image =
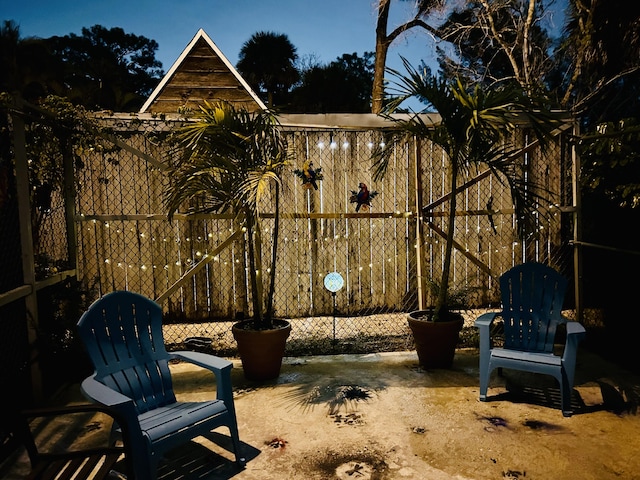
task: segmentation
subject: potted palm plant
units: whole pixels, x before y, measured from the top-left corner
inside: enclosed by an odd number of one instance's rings
[[[279,376],[286,341],[291,330],[290,322],[274,318],[273,300],[275,287],[276,259],[278,245],[281,175],[288,160],[289,151],[286,140],[281,133],[276,115],[269,111],[250,112],[227,102],[205,102],[194,115],[194,121],[186,123],[176,134],[177,159],[170,167],[171,182],[164,199],[169,219],[184,205],[193,199],[189,212],[232,213],[237,226],[242,229],[246,252],[251,300],[252,318],[234,323],[232,328],[246,378],[265,381]],[[265,201],[274,211],[274,221],[269,268],[266,278],[262,274],[262,245],[263,233],[261,209]]]
[[[515,83],[495,84],[487,88],[479,84],[468,86],[460,79],[446,80],[417,70],[403,58],[406,75],[392,69],[387,69],[394,78],[393,86],[397,95],[389,101],[383,115],[395,122],[398,134],[374,153],[374,179],[383,176],[387,166],[387,150],[411,137],[429,140],[443,149],[448,160],[450,197],[450,208],[447,219],[446,238],[442,272],[439,281],[432,282],[437,286],[435,305],[427,310],[420,310],[408,313],[408,321],[413,333],[420,362],[425,368],[447,368],[451,366],[463,321],[451,308],[450,274],[456,215],[456,193],[463,176],[483,165],[509,186],[521,235],[532,230],[530,222],[534,210],[540,212],[544,209],[544,191],[533,189],[531,184],[524,184],[512,159],[515,148],[508,140],[518,124],[524,123],[533,128],[543,147],[550,137],[549,133],[559,124],[560,118],[544,107],[543,103],[531,97]],[[412,96],[426,105],[425,110],[401,119],[391,115],[401,103]],[[427,108],[435,110],[437,117],[432,118],[424,112]],[[433,338],[436,332],[443,337]]]

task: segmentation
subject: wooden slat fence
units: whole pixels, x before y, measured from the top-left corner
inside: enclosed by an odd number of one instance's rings
[[[286,133],[296,156],[284,178],[280,245],[275,302],[276,315],[287,318],[306,318],[404,313],[429,302],[428,282],[439,277],[448,203],[446,160],[437,146],[412,140],[394,150],[387,176],[377,183],[372,180],[371,152],[388,134],[377,128],[287,127]],[[241,315],[251,315],[245,261],[240,242],[230,242],[228,248],[214,251],[238,229],[230,218],[218,215],[177,216],[170,224],[162,207],[163,190],[171,180],[164,174],[161,162],[167,157],[163,134],[180,123],[166,120],[104,119],[111,123],[118,146],[88,153],[77,176],[80,185],[77,201],[79,275],[88,284],[96,285],[100,294],[116,289],[130,289],[162,301],[170,322],[205,323],[227,322]],[[544,183],[557,199],[558,207],[549,223],[540,219],[540,237],[521,241],[517,238],[510,193],[499,180],[482,172],[474,172],[459,195],[453,282],[458,289],[473,288],[473,306],[497,304],[496,276],[525,259],[536,259],[567,268],[571,262],[568,246],[571,223],[571,201],[570,151],[560,138],[546,153],[535,147],[519,158],[523,177]],[[317,190],[305,190],[293,172],[309,159],[325,175]],[[377,193],[369,211],[357,213],[349,198],[362,181]],[[323,286],[324,276],[336,270],[345,278],[345,287],[333,297]],[[530,141],[523,129],[516,140],[524,148]],[[272,211],[266,203],[264,210],[268,227],[272,229]],[[262,252],[269,252],[269,234]]]
[[[17,378],[30,375],[34,398],[57,387],[51,374],[69,370],[64,364],[76,317],[68,311],[78,309],[100,295],[116,289],[134,290],[159,300],[166,312],[166,342],[176,344],[193,335],[211,338],[217,354],[235,354],[229,326],[238,315],[251,315],[244,252],[233,236],[238,228],[229,217],[212,215],[178,216],[170,224],[162,207],[162,193],[171,180],[164,172],[167,133],[183,123],[149,116],[116,115],[99,119],[111,132],[101,134],[93,147],[77,145],[65,152],[50,147],[65,181],[54,186],[49,204],[33,203],[33,163],[27,154],[30,136],[24,122],[50,122],[44,117],[27,115],[21,106],[1,114],[3,142],[13,146],[13,165],[9,156],[0,174],[5,190],[0,199],[0,224],[3,229],[1,310],[6,370]],[[388,135],[388,125],[370,116],[339,115],[287,120],[286,133],[297,154],[285,178],[281,243],[275,304],[278,315],[291,319],[295,326],[287,346],[289,354],[386,351],[413,348],[403,313],[430,302],[428,282],[439,277],[448,202],[445,159],[434,145],[412,141],[395,149],[387,176],[380,182],[371,181],[371,150]],[[539,235],[522,241],[515,235],[512,201],[503,184],[484,172],[475,172],[460,186],[453,279],[457,289],[472,288],[471,306],[488,307],[497,306],[496,276],[520,261],[534,259],[557,266],[569,279],[574,278],[571,240],[580,245],[574,222],[578,166],[564,134],[544,153],[521,130],[515,143],[527,149],[519,159],[523,179],[544,182],[558,203],[550,222],[539,218]],[[324,178],[318,191],[304,190],[293,172],[307,159],[323,169]],[[371,211],[356,214],[348,198],[361,181],[377,192]],[[323,286],[324,275],[335,270],[344,276],[346,286],[333,297]],[[42,350],[43,342],[50,342],[50,356]],[[82,366],[72,359],[73,371]],[[266,204],[267,220],[273,216]],[[75,217],[70,214],[75,199]]]

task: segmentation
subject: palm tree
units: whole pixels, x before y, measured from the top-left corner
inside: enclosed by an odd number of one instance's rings
[[[259,92],[266,92],[268,108],[272,108],[276,99],[287,93],[290,89],[299,79],[299,73],[295,66],[298,56],[295,48],[286,35],[269,32],[257,32],[241,47],[237,69],[252,87]]]
[[[385,174],[388,157],[386,153],[396,143],[414,137],[429,140],[442,148],[449,160],[450,185],[451,195],[447,226],[445,252],[443,266],[433,320],[446,319],[446,314],[449,310],[449,282],[456,216],[456,195],[459,179],[472,169],[483,165],[509,186],[516,213],[520,233],[533,231],[533,211],[544,211],[545,192],[528,183],[524,183],[513,160],[516,149],[509,145],[509,137],[519,123],[528,122],[543,144],[548,140],[550,131],[558,125],[560,119],[531,98],[514,82],[501,86],[483,87],[478,84],[468,89],[460,79],[452,81],[425,74],[412,67],[403,57],[404,65],[407,71],[406,76],[396,70],[387,69],[395,80],[394,87],[398,96],[388,103],[385,115],[392,119],[390,115],[403,101],[410,97],[416,98],[435,110],[439,116],[434,123],[427,125],[420,114],[411,115],[408,120],[395,120],[400,134],[374,153],[376,179]]]
[[[385,81],[384,75],[387,57],[389,49],[392,43],[405,32],[416,27],[420,27],[435,37],[439,37],[437,29],[429,25],[425,21],[429,14],[445,6],[445,0],[417,0],[415,3],[415,10],[414,17],[406,22],[394,28],[391,32],[387,33],[390,10],[392,0],[378,0],[377,8],[377,15],[375,35],[376,39],[374,71],[374,75],[372,89],[371,112],[377,114],[381,113],[383,109]]]
[[[279,201],[282,171],[288,159],[288,150],[285,138],[281,135],[276,117],[270,111],[249,112],[243,107],[237,108],[226,102],[209,103],[205,102],[196,114],[196,121],[185,125],[177,134],[177,146],[183,156],[171,167],[170,176],[174,180],[168,189],[164,199],[170,221],[175,212],[190,199],[198,200],[190,211],[224,213],[233,213],[236,221],[246,229],[245,237],[249,263],[254,325],[257,329],[273,328],[273,293],[275,288],[276,260],[279,231]],[[270,186],[274,187],[273,207],[275,214],[268,292],[266,296],[266,308],[264,304],[261,252],[262,227],[259,207]]]

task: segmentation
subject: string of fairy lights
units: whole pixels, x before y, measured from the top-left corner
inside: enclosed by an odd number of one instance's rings
[[[346,290],[368,288],[370,294],[390,288],[404,288],[404,282],[396,272],[393,285],[389,284],[387,269],[409,271],[409,265],[398,266],[398,262],[408,262],[417,255],[408,253],[407,248],[425,248],[429,264],[434,268],[441,263],[443,241],[435,231],[424,228],[422,242],[412,236],[410,222],[423,218],[408,201],[410,159],[407,151],[394,151],[394,179],[377,187],[381,191],[371,209],[379,213],[392,212],[384,216],[368,216],[368,211],[357,217],[320,219],[318,230],[312,232],[309,226],[312,218],[294,218],[281,232],[282,252],[294,252],[300,261],[284,261],[277,271],[278,277],[297,277],[297,282],[320,282],[330,271],[342,271],[346,279]],[[207,260],[210,269],[247,268],[241,251],[227,250],[211,257],[209,253],[234,231],[226,220],[223,226],[215,219],[203,221],[204,228],[196,234],[186,235],[183,230],[185,222],[152,219],[148,221],[120,219],[100,220],[101,215],[80,215],[80,231],[85,232],[80,241],[88,245],[94,237],[95,251],[103,270],[111,276],[150,275],[160,270],[165,272],[165,284],[175,280],[203,260]],[[286,209],[310,213],[310,195],[317,195],[316,212],[327,214],[352,213],[348,199],[350,192],[361,181],[372,182],[369,167],[371,152],[376,146],[385,147],[384,141],[371,139],[371,134],[359,132],[342,135],[328,131],[308,146],[306,155],[322,168],[325,175],[317,191],[300,189],[299,184],[291,174],[291,188],[297,190],[294,200]],[[490,265],[493,255],[519,255],[524,247],[515,234],[515,221],[512,213],[502,214],[498,211],[511,201],[490,178],[489,183],[482,186],[488,191],[465,191],[462,204],[465,211],[486,211],[486,196],[495,195],[491,223],[486,214],[467,215],[458,225],[458,232],[462,234],[464,253],[481,257]],[[438,159],[433,159],[433,165],[425,169],[425,183],[432,186],[443,180],[435,175]],[[364,273],[371,279],[378,270],[385,281],[381,286],[362,285],[359,281]],[[320,268],[304,267],[319,259],[310,257],[313,250],[327,257]],[[340,188],[340,208],[328,191],[335,193]],[[351,165],[351,172],[346,173],[348,162],[352,162],[363,161],[363,166]],[[265,226],[265,238],[271,238],[273,231],[271,226]],[[458,250],[454,250],[454,261],[465,261]],[[120,177],[119,183],[135,183],[135,179]],[[444,223],[445,204],[438,213]],[[344,166],[342,173],[335,170],[334,165]],[[127,188],[122,186],[117,190],[127,192]],[[103,185],[102,190],[109,193],[109,188]],[[102,238],[109,238],[108,242],[98,242]],[[333,182],[332,188],[327,188],[327,182]],[[285,216],[281,223],[286,225],[288,221]],[[353,171],[360,172],[360,177],[354,176]],[[436,196],[435,192],[430,194],[429,200]],[[540,230],[546,226],[541,220]],[[92,191],[85,188],[81,194]]]

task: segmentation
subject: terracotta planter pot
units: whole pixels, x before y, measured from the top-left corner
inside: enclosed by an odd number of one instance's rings
[[[451,320],[446,321],[434,322],[421,319],[419,318],[431,313],[427,310],[421,310],[410,312],[407,316],[408,323],[413,335],[419,362],[422,367],[427,369],[436,368],[450,368],[453,362],[455,351],[459,338],[459,333],[463,326],[464,322],[462,315],[455,313],[451,313]]]
[[[232,332],[237,343],[245,378],[252,380],[270,380],[279,377],[287,339],[291,330],[290,322],[283,320],[275,320],[276,328],[268,330],[253,330],[245,328],[251,321],[242,321],[233,325]]]

